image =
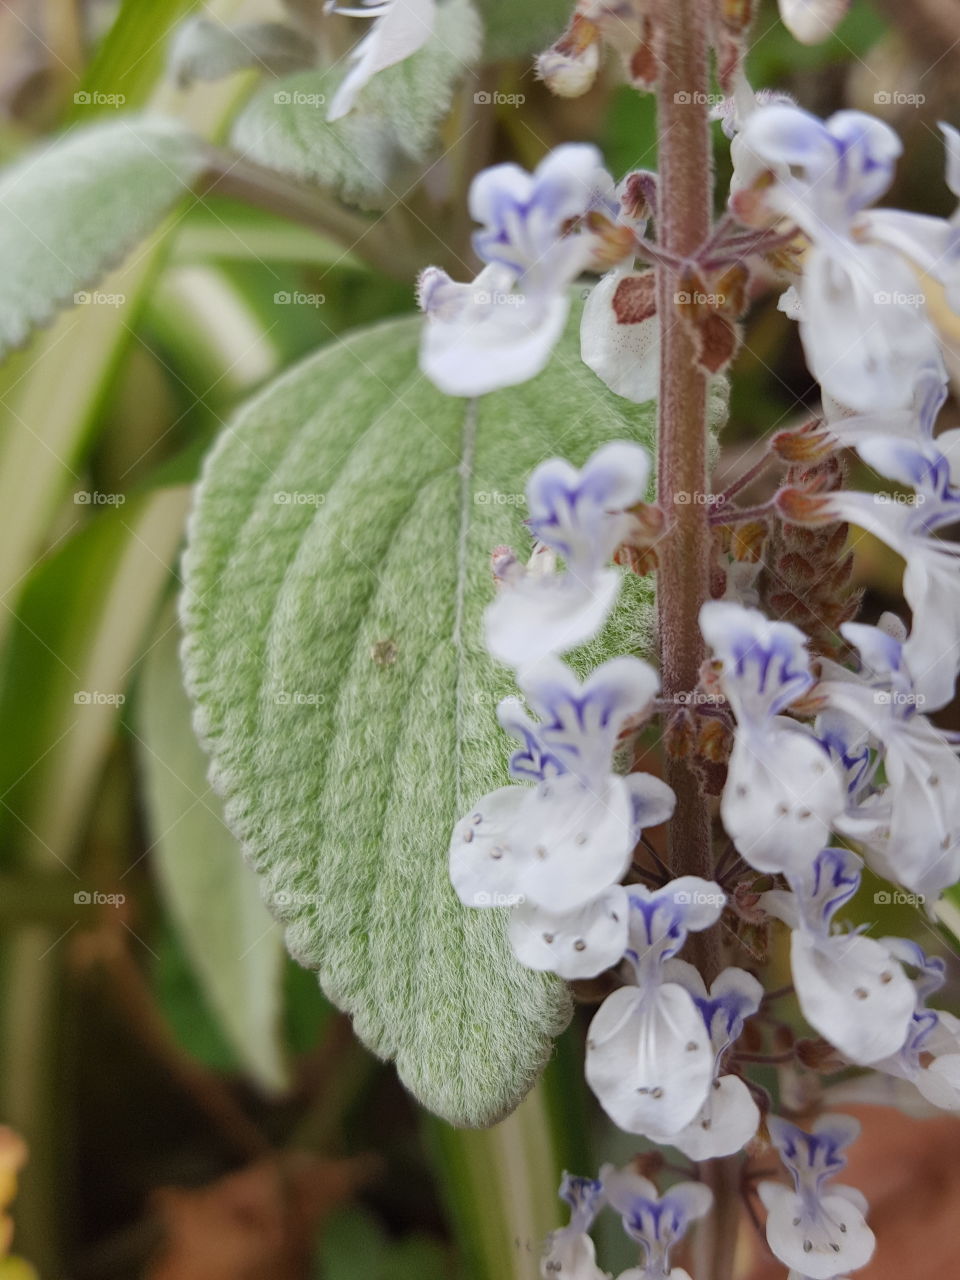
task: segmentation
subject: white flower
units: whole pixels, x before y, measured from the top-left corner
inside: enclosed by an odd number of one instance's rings
[[[690,876],[676,879],[655,892],[636,885],[629,888],[630,944],[626,953],[635,985],[624,986],[609,995],[589,1025],[585,1076],[609,1116],[626,1132],[651,1134],[662,1140],[680,1132],[692,1121],[706,1099],[714,1071],[715,1057],[710,1037],[694,998],[684,986],[664,979],[663,965],[680,950],[689,932],[707,928],[719,919],[725,899],[719,885]]]
[[[865,673],[862,680],[823,680],[818,690],[830,710],[833,748],[853,756],[857,748],[870,747],[878,757],[851,790],[851,804],[835,823],[837,830],[860,843],[873,871],[914,891],[930,908],[943,890],[960,879],[960,764],[953,744],[920,712],[924,697],[916,691],[907,663],[909,644],[866,626],[846,624],[842,632],[861,652]],[[884,786],[876,787],[876,764],[883,764]]]
[[[932,535],[960,519],[960,461],[956,448],[955,431],[932,441],[876,436],[858,442],[858,453],[877,471],[916,490],[913,502],[891,501],[888,496],[841,490],[811,500],[820,519],[849,521],[879,538],[906,560],[902,590],[913,614],[913,624],[903,654],[922,704],[931,711],[943,706],[952,698],[960,661],[960,547]]]
[[[522,964],[532,969],[555,972],[566,980],[594,976],[619,963],[626,949],[628,938],[628,902],[626,888],[616,884],[579,908],[571,911],[556,913],[523,902],[511,913],[508,930],[513,951]]]
[[[850,850],[829,848],[820,853],[809,872],[790,879],[793,892],[771,891],[761,899],[765,908],[791,926],[791,967],[799,1004],[808,1023],[853,1064],[869,1065],[895,1053],[906,1041],[915,1007],[914,987],[887,945],[858,933],[833,933],[833,916],[855,894],[860,884],[859,859]]]
[[[739,968],[727,968],[718,975],[708,993],[702,977],[692,964],[674,959],[664,965],[664,978],[685,987],[694,999],[710,1038],[715,1060],[714,1077],[705,1101],[692,1121],[677,1133],[660,1139],[650,1133],[654,1140],[667,1142],[695,1161],[718,1158],[741,1151],[755,1134],[760,1120],[759,1110],[744,1080],[738,1076],[723,1073],[722,1066],[726,1051],[740,1036],[746,1018],[757,1012],[763,997],[763,988],[755,978]]]
[[[655,274],[652,270],[634,274],[627,263],[605,274],[588,296],[581,317],[581,356],[584,362],[615,393],[638,404],[657,398],[659,386],[660,358],[660,322],[656,312]]]
[[[607,1273],[601,1271],[596,1264],[594,1245],[588,1233],[595,1217],[605,1202],[605,1191],[600,1181],[582,1177],[576,1177],[564,1172],[559,1194],[571,1208],[571,1215],[569,1225],[552,1233],[547,1239],[539,1273],[546,1280],[609,1280]]]
[[[771,215],[794,222],[812,242],[796,285],[800,306],[800,331],[810,369],[827,392],[859,412],[905,405],[911,396],[915,371],[938,358],[939,346],[935,330],[927,317],[916,265],[929,270],[950,257],[944,241],[950,226],[942,220],[869,208],[889,187],[902,145],[894,132],[881,122],[861,112],[840,111],[825,122],[791,105],[775,104],[755,110],[745,122],[739,140],[748,182],[761,167],[774,176],[771,185],[755,192],[738,190],[733,205],[752,208],[758,198]]]
[[[501,661],[522,668],[551,653],[569,650],[593,637],[605,622],[619,591],[620,571],[609,566],[613,553],[632,527],[627,509],[644,500],[649,476],[649,456],[641,446],[628,442],[611,442],[597,450],[580,471],[561,459],[549,459],[534,470],[527,484],[528,525],[539,543],[563,558],[566,569],[558,574],[542,561],[526,572],[516,564],[503,575],[497,596],[485,614],[485,637],[488,650]]]
[[[351,52],[350,59],[353,65],[334,95],[326,118],[332,122],[347,114],[353,106],[360,91],[377,73],[408,58],[425,45],[433,30],[436,6],[435,0],[360,0],[360,8],[336,8],[330,3],[327,10],[350,16],[376,19],[373,27]]]
[[[535,785],[504,787],[484,797],[455,828],[450,847],[450,878],[459,897],[468,907],[515,907],[508,934],[519,959],[534,968],[551,970],[569,978],[594,976],[619,961],[626,946],[626,898],[619,882],[644,827],[656,825],[670,817],[676,800],[668,785],[646,774],[612,774],[611,761],[621,729],[647,709],[657,689],[657,674],[638,658],[620,657],[599,666],[582,685],[572,670],[556,659],[548,659],[519,677],[520,686],[539,720],[533,719],[511,698],[499,706],[501,722],[523,745],[509,759],[512,776]]]
[[[622,1273],[620,1280],[683,1280],[688,1274],[678,1268],[670,1268],[670,1251],[685,1234],[691,1223],[705,1216],[712,1209],[713,1194],[704,1184],[696,1182],[678,1182],[660,1195],[652,1182],[630,1168],[618,1169],[608,1164],[601,1168],[600,1175],[607,1203],[621,1215],[626,1233],[643,1249],[643,1266]]]
[[[814,685],[804,635],[792,624],[768,621],[760,612],[723,600],[705,603],[700,614],[701,631],[721,665],[721,684],[738,723],[721,805],[723,825],[743,857],[759,870],[777,872],[804,869],[826,843],[834,820],[845,809],[844,787],[837,767],[816,737],[804,726],[779,714]]]
[[[926,1101],[941,1110],[960,1111],[960,1021],[947,1011],[928,1009],[926,1001],[945,982],[945,965],[939,958],[927,956],[917,944],[905,939],[887,939],[887,943],[903,963],[918,970],[915,982],[916,1006],[907,1040],[895,1055],[874,1064],[875,1070],[912,1083]]]
[[[844,16],[849,8],[849,0],[779,0],[780,15],[785,26],[798,41],[805,44],[815,44],[827,39]]]
[[[794,1181],[795,1191],[773,1182],[761,1182],[757,1188],[768,1213],[766,1233],[769,1246],[779,1260],[810,1280],[833,1280],[845,1271],[858,1269],[868,1262],[874,1251],[875,1239],[865,1220],[866,1203],[854,1188],[826,1185],[846,1164],[841,1152],[859,1134],[859,1123],[846,1116],[825,1116],[816,1122],[810,1134],[779,1117],[771,1117],[767,1124],[774,1144]]]
[[[585,144],[565,144],[549,154],[531,175],[514,164],[501,164],[481,172],[470,185],[470,213],[483,226],[474,236],[474,250],[489,266],[469,285],[458,285],[444,272],[431,266],[422,274],[417,297],[427,316],[421,350],[421,368],[440,389],[449,395],[474,396],[532,379],[545,365],[563,330],[569,308],[568,287],[592,258],[594,238],[582,229],[568,231],[568,224],[602,202],[613,184],[595,147]]]

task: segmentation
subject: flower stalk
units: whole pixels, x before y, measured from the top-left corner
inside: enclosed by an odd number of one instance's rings
[[[711,535],[707,503],[707,376],[698,364],[693,338],[674,298],[680,292],[679,273],[662,264],[657,268],[658,310],[662,328],[657,479],[659,503],[669,522],[658,548],[657,590],[662,694],[668,703],[696,688],[703,656],[698,613],[707,598]],[[658,97],[659,169],[658,236],[664,250],[681,258],[693,254],[711,233],[712,169],[708,113],[708,17],[702,0],[663,0],[658,19],[660,39]],[[690,874],[710,878],[712,871],[709,813],[699,778],[688,760],[671,758],[667,778],[677,796],[677,811],[670,830],[670,864],[675,875]],[[695,961],[709,983],[721,967],[715,929],[697,937]]]

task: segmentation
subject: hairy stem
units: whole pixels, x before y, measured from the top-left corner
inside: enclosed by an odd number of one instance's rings
[[[707,504],[707,380],[697,363],[692,340],[681,319],[673,297],[680,289],[676,272],[663,262],[658,267],[658,310],[662,328],[658,460],[658,498],[669,524],[658,550],[657,590],[663,695],[667,704],[696,686],[703,653],[698,621],[699,608],[707,598],[711,536]],[[668,255],[689,256],[709,237],[711,218],[712,176],[708,108],[708,17],[703,0],[662,0],[658,15],[660,46],[658,98],[659,167],[659,241]],[[671,824],[670,863],[676,874],[712,875],[709,815],[697,775],[687,760],[670,760],[667,777],[677,796],[677,811]],[[702,938],[698,962],[708,983],[719,966],[714,930]]]
[[[659,412],[658,497],[669,524],[658,550],[657,590],[663,695],[667,702],[695,688],[704,654],[697,616],[708,595],[711,536],[707,495],[707,380],[696,359],[692,340],[673,300],[680,287],[677,270],[662,260],[658,265],[658,305],[662,334]],[[708,115],[708,50],[705,37],[711,23],[705,0],[661,0],[657,11],[659,68],[658,99],[659,241],[666,255],[692,256],[711,234],[712,162]],[[701,1226],[694,1244],[697,1280],[732,1280],[739,1216],[739,1164],[734,1158],[704,1162],[699,1172],[714,1193],[714,1211]],[[669,861],[675,872],[712,878],[711,821],[699,779],[689,759],[670,758],[666,775],[677,796],[677,809],[670,826]],[[722,966],[717,928],[693,934],[690,953],[708,985]]]

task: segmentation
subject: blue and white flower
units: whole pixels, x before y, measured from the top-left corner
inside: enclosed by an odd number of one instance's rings
[[[814,685],[803,633],[789,623],[770,622],[759,612],[728,601],[713,601],[702,606],[700,627],[721,668],[720,683],[738,724],[721,805],[723,825],[743,858],[759,870],[774,872],[803,871],[826,844],[835,819],[845,808],[845,790],[840,772],[824,746],[807,727],[781,714]]]
[[[793,1192],[777,1182],[761,1182],[757,1188],[767,1211],[766,1235],[769,1246],[779,1260],[809,1280],[833,1280],[845,1272],[859,1269],[871,1259],[876,1240],[865,1220],[866,1204],[861,1194],[853,1188],[828,1184],[847,1164],[842,1152],[859,1133],[859,1123],[847,1116],[826,1116],[817,1121],[809,1133],[778,1116],[768,1120],[770,1136],[794,1182]]]
[[[888,939],[887,943],[903,964],[918,970],[914,981],[916,1004],[908,1036],[904,1044],[896,1054],[873,1065],[876,1070],[913,1084],[923,1098],[935,1107],[949,1111],[960,1111],[960,1020],[947,1011],[930,1009],[926,1002],[945,982],[945,966],[941,958],[928,956],[918,944],[906,939]]]
[[[873,871],[915,893],[931,908],[943,890],[960,879],[960,763],[954,746],[921,712],[925,696],[918,691],[910,667],[909,640],[905,643],[879,629],[845,623],[843,633],[859,649],[863,665],[863,679],[824,680],[818,689],[831,715],[835,742],[844,739],[847,753],[866,746],[875,757],[845,811],[835,822],[836,830],[857,841]],[[884,786],[875,786],[875,770],[882,762]]]
[[[875,436],[858,442],[857,449],[863,459],[878,472],[915,490],[913,501],[900,501],[891,496],[841,490],[814,499],[819,519],[848,521],[876,536],[906,560],[902,591],[913,613],[911,632],[903,654],[923,705],[931,711],[943,706],[952,698],[960,660],[960,548],[933,535],[960,519],[960,432],[951,431],[934,441]]]
[[[549,556],[538,555],[528,570],[514,561],[502,572],[497,596],[485,614],[485,637],[488,650],[501,661],[522,669],[550,654],[571,650],[597,634],[615,604],[622,573],[609,565],[615,550],[628,534],[633,523],[628,509],[644,500],[650,469],[649,455],[641,446],[628,442],[611,442],[596,451],[580,471],[561,459],[549,459],[534,470],[526,486],[528,524],[540,547],[548,548]],[[556,556],[563,558],[564,570],[555,572]]]
[[[455,890],[466,905],[479,907],[514,906],[509,935],[519,959],[530,967],[553,970],[568,978],[593,976],[619,961],[627,944],[626,892],[619,885],[643,828],[669,819],[676,801],[670,787],[649,775],[612,773],[612,758],[621,730],[648,709],[658,687],[656,673],[639,659],[624,656],[599,666],[582,685],[572,670],[556,659],[546,660],[519,677],[520,686],[537,721],[509,698],[499,708],[502,725],[523,744],[510,758],[510,773],[533,786],[507,786],[485,796],[454,830],[450,848],[450,873]]]
[[[683,986],[689,991],[703,1019],[714,1053],[714,1077],[705,1101],[696,1116],[684,1129],[665,1140],[695,1161],[719,1158],[742,1150],[756,1133],[760,1118],[759,1110],[744,1080],[738,1075],[723,1073],[723,1061],[727,1051],[740,1037],[746,1018],[756,1013],[763,998],[763,987],[753,976],[740,968],[726,968],[717,976],[708,992],[700,972],[692,964],[676,959],[666,962],[664,973],[666,978]]]
[[[689,990],[665,975],[664,964],[678,953],[690,932],[708,928],[719,919],[726,897],[718,884],[688,875],[674,880],[655,892],[640,886],[629,886],[630,924],[626,957],[632,982],[608,995],[590,1024],[587,1043],[586,1078],[609,1116],[626,1132],[646,1134],[666,1141],[689,1125],[705,1102],[714,1076],[715,1052],[702,1014]]]
[[[471,284],[456,284],[444,271],[431,266],[421,276],[417,297],[427,317],[421,349],[421,368],[440,390],[450,395],[474,396],[529,380],[544,367],[564,328],[569,309],[569,286],[590,262],[596,246],[594,236],[581,225],[571,231],[568,225],[607,201],[613,185],[596,148],[586,144],[566,144],[549,153],[532,175],[513,164],[501,164],[481,172],[470,185],[470,214],[483,226],[474,235],[474,251],[488,265]]]
[[[608,1164],[601,1168],[600,1175],[606,1199],[610,1206],[621,1215],[625,1231],[643,1250],[643,1264],[622,1274],[619,1280],[690,1280],[686,1272],[670,1265],[670,1251],[683,1237],[691,1224],[705,1216],[714,1204],[711,1190],[701,1183],[691,1182],[676,1183],[661,1195],[652,1182],[629,1167],[618,1169]]]
[[[539,1273],[546,1280],[608,1280],[607,1274],[600,1270],[596,1263],[594,1244],[588,1233],[597,1214],[606,1202],[605,1189],[601,1181],[577,1176],[564,1172],[559,1194],[570,1207],[571,1215],[567,1226],[551,1233],[546,1242]]]
[[[745,122],[740,139],[748,185],[761,166],[774,178],[759,194],[771,218],[794,222],[811,241],[797,289],[801,336],[811,371],[827,392],[860,413],[908,404],[917,370],[938,359],[939,339],[928,317],[917,268],[944,279],[956,273],[956,231],[944,220],[870,208],[889,187],[902,146],[891,128],[864,113],[843,110],[824,122],[792,105],[776,104],[754,111]],[[754,192],[735,189],[734,207],[756,204]]]
[[[777,890],[766,893],[761,900],[766,909],[791,926],[791,967],[798,1000],[806,1020],[851,1063],[868,1066],[900,1050],[907,1038],[915,1007],[915,989],[888,946],[857,931],[848,933],[833,931],[834,915],[856,894],[861,881],[859,857],[847,849],[825,848],[807,872],[790,878],[792,892]]]
[[[436,12],[436,0],[360,0],[357,8],[343,8],[336,6],[335,0],[329,0],[325,10],[347,16],[374,19],[372,28],[350,53],[351,68],[340,84],[330,104],[327,119],[332,122],[341,118],[351,110],[359,93],[376,74],[408,58],[424,46],[432,34]]]

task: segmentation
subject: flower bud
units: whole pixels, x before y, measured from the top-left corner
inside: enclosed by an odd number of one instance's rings
[[[600,32],[594,24],[580,14],[575,14],[567,30],[555,44],[539,55],[536,61],[536,72],[553,94],[569,98],[581,96],[589,90],[595,82],[600,62]]]

